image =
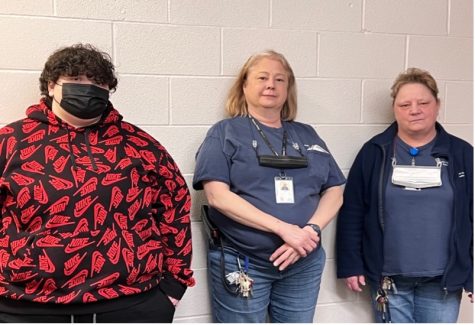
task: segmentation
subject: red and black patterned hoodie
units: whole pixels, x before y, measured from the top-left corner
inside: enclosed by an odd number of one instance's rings
[[[100,122],[94,126],[77,129],[59,120],[43,99],[39,105],[28,107],[27,118],[0,128],[0,310],[12,312],[12,306],[57,310],[63,309],[69,312],[76,306],[81,312],[120,308],[154,288],[158,288],[173,297],[180,299],[188,286],[195,285],[190,267],[192,251],[190,220],[191,199],[187,186],[176,164],[161,144],[141,129],[122,120],[122,116],[111,105]]]

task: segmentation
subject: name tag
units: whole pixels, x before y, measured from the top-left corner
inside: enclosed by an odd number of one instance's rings
[[[280,176],[276,177],[275,178],[275,187],[276,203],[281,204],[290,204],[294,203],[294,198],[293,179],[292,177]]]

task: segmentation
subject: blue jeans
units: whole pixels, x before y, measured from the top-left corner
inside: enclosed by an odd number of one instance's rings
[[[325,262],[325,253],[322,247],[305,258],[301,259],[281,272],[268,261],[250,259],[248,274],[254,281],[250,298],[245,298],[240,295],[236,296],[226,290],[223,284],[221,265],[221,248],[211,246],[208,252],[208,274],[211,285],[212,311],[214,322],[249,323],[278,322],[295,323],[304,322],[312,324],[320,286],[321,276]],[[238,270],[237,259],[239,255],[237,251],[228,247],[224,247],[225,274]],[[242,257],[239,262],[244,266]]]
[[[394,276],[390,277],[395,281],[397,292],[391,291],[388,292],[389,308],[392,323],[453,323],[457,322],[462,293],[462,289],[452,292],[446,292],[442,289],[441,282],[441,277],[411,277]],[[372,303],[376,322],[382,322],[382,318],[381,314],[376,308],[375,300],[377,287],[375,283],[371,283]]]

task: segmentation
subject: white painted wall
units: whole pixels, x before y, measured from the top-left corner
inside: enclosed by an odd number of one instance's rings
[[[473,143],[473,2],[469,0],[0,0],[0,125],[23,117],[27,106],[39,100],[38,77],[47,58],[56,48],[78,42],[90,42],[111,54],[120,77],[118,90],[111,99],[126,119],[143,127],[163,143],[175,158],[190,184],[194,166],[194,154],[209,127],[223,117],[223,107],[227,91],[238,69],[252,53],[269,48],[285,53],[297,76],[299,108],[298,120],[312,124],[326,141],[342,169],[347,172],[359,148],[369,137],[382,130],[392,121],[390,106],[389,87],[398,73],[411,65],[430,70],[439,82],[443,107],[439,119],[449,131]],[[349,292],[335,276],[334,222],[323,233],[327,259],[315,322],[371,322],[368,293],[356,294]],[[207,288],[205,246],[198,209],[203,199],[202,193],[193,193],[194,270],[198,284],[187,292],[176,313],[176,322],[210,322],[210,307]],[[473,306],[464,301],[460,322],[473,322]]]

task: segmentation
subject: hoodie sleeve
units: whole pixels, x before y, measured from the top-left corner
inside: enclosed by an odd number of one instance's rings
[[[185,181],[178,167],[166,150],[158,144],[159,156],[157,168],[158,175],[157,186],[158,190],[154,199],[157,213],[158,226],[163,237],[164,254],[163,267],[163,277],[159,285],[162,290],[168,295],[177,299],[181,299],[187,287],[195,284],[191,268],[192,248],[190,215],[191,203],[191,197]]]

